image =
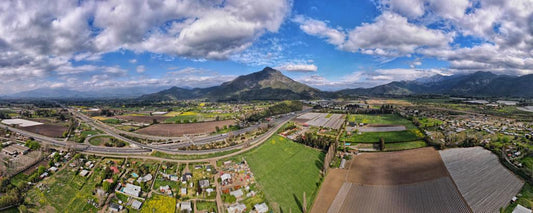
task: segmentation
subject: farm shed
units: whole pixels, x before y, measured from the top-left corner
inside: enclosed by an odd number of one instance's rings
[[[23,155],[28,153],[30,149],[27,147],[17,144],[13,144],[9,146],[3,148],[2,151],[8,155],[16,155],[21,154]]]

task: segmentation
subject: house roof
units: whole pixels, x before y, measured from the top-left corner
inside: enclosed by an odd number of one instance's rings
[[[512,212],[513,213],[530,213],[533,211],[529,209],[519,204],[518,204]]]

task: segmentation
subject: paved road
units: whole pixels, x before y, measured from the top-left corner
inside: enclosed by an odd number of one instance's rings
[[[193,143],[197,145],[203,145],[223,140],[229,136],[226,134],[216,135],[204,138],[197,139],[193,142],[180,143],[169,145],[148,145],[137,142],[124,137],[113,131],[106,125],[99,124],[92,119],[85,116],[80,116],[78,117],[90,125],[106,133],[107,134],[129,143],[131,147],[126,148],[110,147],[95,146],[88,144],[82,144],[71,142],[67,142],[15,128],[0,124],[0,128],[5,128],[9,130],[34,139],[50,145],[68,148],[72,148],[87,153],[112,154],[147,154],[154,150],[172,154],[186,154],[190,155],[201,154],[206,154],[220,152],[237,149],[248,150],[244,148],[245,144],[241,144],[233,146],[218,149],[200,150],[179,150],[178,148],[189,146]],[[248,143],[252,147],[263,142],[271,136],[284,124],[291,119],[304,112],[292,113],[284,115],[270,122],[274,127],[262,135],[253,140]],[[247,129],[235,131],[234,134],[239,134],[248,131]],[[254,126],[248,128],[258,128],[259,126]]]
[[[227,134],[220,134],[197,138],[193,138],[192,141],[182,137],[180,138],[185,142],[166,144],[145,144],[123,137],[120,133],[129,133],[127,132],[118,130],[103,123],[89,117],[84,114],[77,111],[77,110],[70,108],[66,108],[77,117],[89,125],[102,131],[109,135],[126,142],[130,143],[130,146],[159,151],[167,153],[178,154],[203,154],[242,148],[242,145],[233,146],[219,149],[203,150],[180,150],[178,149],[194,145],[204,145],[224,140],[230,136]],[[293,118],[298,114],[296,113],[291,113],[281,116],[281,117],[270,122],[270,124],[277,125]],[[231,133],[234,135],[245,133],[257,129],[262,124],[257,124],[250,127],[234,131]],[[172,140],[172,138],[165,138],[168,140]]]

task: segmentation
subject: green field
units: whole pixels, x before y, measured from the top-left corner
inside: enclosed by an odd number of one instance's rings
[[[385,144],[385,151],[395,151],[411,149],[419,148],[424,147],[426,146],[426,142],[422,141],[414,141],[410,142],[392,143]]]
[[[359,134],[345,135],[340,139],[345,142],[362,143],[376,143],[380,141],[380,137],[381,138],[385,139],[385,143],[392,142],[406,142],[419,140],[423,139],[424,135],[417,129],[412,129],[404,131],[382,132],[366,132]]]
[[[439,126],[443,124],[443,121],[437,119],[424,117],[423,118],[419,118],[418,120],[420,124],[420,127],[428,127]]]
[[[89,143],[92,145],[98,146],[102,145],[105,141],[109,140],[110,136],[96,136],[98,137],[94,137],[89,140]]]
[[[216,212],[217,210],[217,206],[215,202],[205,201],[198,201],[197,200],[196,205],[197,210],[202,210],[210,212]]]
[[[317,193],[321,180],[320,170],[322,169],[322,162],[325,154],[322,152],[291,141],[277,135],[275,135],[258,148],[233,158],[235,160],[245,158],[250,166],[270,206],[278,213],[280,207],[282,212],[301,212],[302,199],[304,191],[306,194],[308,209],[309,209]]]
[[[393,125],[403,125],[408,129],[404,131],[378,132],[366,132],[360,133],[352,132],[351,135],[346,133],[342,136],[341,140],[346,142],[359,143],[376,143],[380,141],[380,137],[384,139],[386,143],[391,142],[407,142],[420,140],[424,138],[424,134],[409,120],[395,114],[368,115],[366,114],[357,114],[353,115],[349,115],[348,120],[352,122],[370,124]]]
[[[354,121],[358,123],[373,124],[377,124],[398,125],[403,125],[408,129],[416,129],[416,128],[412,122],[398,115],[394,114],[386,114],[374,115],[361,114],[357,114],[353,115],[349,115],[348,121]]]

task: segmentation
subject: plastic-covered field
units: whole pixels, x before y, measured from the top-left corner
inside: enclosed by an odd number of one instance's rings
[[[523,181],[517,177],[504,167],[498,160],[497,156],[489,151],[479,147],[461,148],[449,149],[439,152],[448,170],[462,195],[474,212],[499,212],[500,207],[505,207],[510,201],[520,190],[523,185]]]
[[[457,191],[453,183],[449,177],[443,177],[436,179],[412,184],[394,185],[364,185],[348,183],[344,184],[340,191],[338,199],[336,198],[327,213],[339,212],[343,213],[356,212],[430,212],[434,213],[443,212],[465,213],[470,211],[467,205]]]

